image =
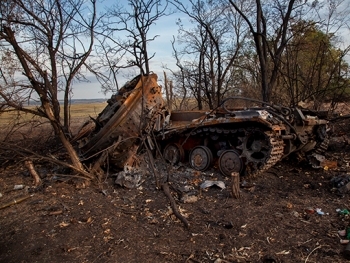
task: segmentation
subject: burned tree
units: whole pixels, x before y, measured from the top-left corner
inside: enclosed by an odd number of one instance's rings
[[[183,73],[186,72],[186,85],[191,91],[197,102],[199,110],[203,108],[205,104],[212,109],[218,106],[226,94],[235,93],[234,71],[235,73],[235,63],[239,57],[243,42],[246,36],[246,30],[242,23],[242,18],[236,13],[230,11],[228,3],[224,1],[189,1],[187,4],[182,1],[173,0],[172,3],[181,12],[187,15],[194,27],[186,30],[179,19],[179,30],[178,41],[182,44],[183,48],[175,52],[178,61],[177,65]],[[179,61],[179,55],[181,55],[187,62]],[[179,67],[180,63],[182,68]]]
[[[84,171],[84,169],[74,148],[69,141],[69,116],[68,111],[69,97],[72,90],[72,82],[80,76],[80,71],[92,50],[96,20],[96,1],[70,0],[29,1],[16,0],[12,1],[1,1],[0,6],[0,47],[3,52],[8,52],[12,59],[16,61],[18,68],[14,68],[12,81],[6,81],[7,76],[2,75],[0,96],[4,105],[20,111],[24,111],[48,119],[56,135],[60,140],[69,155],[72,165],[78,170]],[[27,102],[33,99],[40,101],[40,107],[27,109],[22,102]],[[61,121],[59,95],[62,91],[64,95],[64,121]]]

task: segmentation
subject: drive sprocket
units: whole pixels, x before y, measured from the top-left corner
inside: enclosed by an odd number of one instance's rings
[[[245,136],[242,141],[242,153],[241,155],[245,161],[245,164],[247,168],[246,171],[249,175],[256,175],[265,171],[282,159],[283,155],[284,145],[283,140],[273,131],[265,131],[261,129],[257,128],[247,129]]]

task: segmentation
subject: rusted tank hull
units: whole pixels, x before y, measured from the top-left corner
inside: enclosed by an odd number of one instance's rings
[[[140,76],[128,83],[115,95],[110,100],[108,105],[95,121],[93,131],[80,140],[82,154],[85,159],[107,151],[110,158],[110,162],[121,169],[126,165],[132,165],[132,157],[136,154],[139,147],[146,142],[148,147],[159,150],[165,159],[172,164],[180,162],[189,163],[192,168],[202,171],[216,165],[222,173],[228,176],[233,172],[249,174],[257,174],[267,169],[292,152],[299,151],[303,153],[318,152],[324,151],[327,146],[327,136],[326,131],[327,121],[308,111],[304,111],[297,108],[278,107],[264,103],[259,107],[243,109],[229,108],[227,102],[238,98],[233,98],[225,100],[220,107],[209,112],[203,111],[170,111],[165,108],[160,87],[157,83],[157,77],[154,73],[148,76]]]
[[[122,168],[126,163],[130,162],[130,158],[135,154],[140,143],[140,135],[145,128],[153,121],[154,115],[159,109],[163,107],[163,100],[161,96],[161,88],[157,83],[157,76],[153,74],[148,76],[140,76],[134,79],[131,84],[127,83],[111,100],[112,100],[95,121],[95,125],[94,130],[89,137],[84,139],[80,146],[81,151],[85,159],[104,151],[108,150],[112,145],[116,145],[110,154],[112,162],[115,166]]]

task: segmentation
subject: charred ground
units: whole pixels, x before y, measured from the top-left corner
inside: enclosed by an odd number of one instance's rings
[[[333,133],[330,147],[326,154],[327,160],[338,162],[337,169],[314,169],[292,156],[255,178],[242,178],[241,199],[232,198],[229,187],[232,178],[225,178],[214,170],[203,172],[194,171],[184,166],[176,166],[170,170],[162,170],[163,177],[170,173],[171,193],[175,198],[182,214],[186,216],[190,225],[188,229],[173,215],[167,198],[162,190],[157,190],[153,176],[144,177],[145,181],[135,190],[115,185],[113,175],[108,176],[102,183],[85,186],[78,180],[64,175],[65,171],[58,167],[51,167],[45,163],[35,165],[43,180],[42,187],[35,189],[30,187],[33,181],[26,169],[21,163],[8,163],[2,166],[0,180],[1,206],[25,196],[32,196],[26,200],[0,210],[0,262],[344,262],[343,250],[345,246],[340,244],[339,230],[344,229],[349,223],[349,219],[336,213],[336,209],[349,208],[348,193],[340,193],[330,182],[332,178],[349,174],[350,151],[349,140],[349,120],[337,121]],[[223,190],[215,186],[201,191],[199,185],[205,180],[220,180],[226,183],[227,188]],[[326,214],[309,213],[311,209],[319,208]],[[30,186],[20,190],[13,190],[14,185]]]

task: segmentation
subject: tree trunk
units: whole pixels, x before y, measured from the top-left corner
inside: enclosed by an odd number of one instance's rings
[[[73,166],[78,169],[82,171],[84,171],[84,168],[82,164],[76,151],[65,135],[62,129],[60,129],[56,132],[58,132],[58,136],[60,139],[63,145],[67,151],[68,155],[69,155]]]
[[[42,104],[44,108],[45,112],[47,116],[50,121],[56,135],[61,141],[69,156],[73,166],[77,169],[83,171],[84,171],[83,165],[82,164],[77,153],[72,145],[67,138],[64,132],[64,130],[62,126],[59,121],[59,120],[56,119],[48,101],[42,100]]]
[[[237,199],[240,198],[240,184],[239,186],[240,178],[239,173],[234,172],[233,171],[231,175],[232,179],[232,196]]]
[[[163,71],[164,77],[164,85],[166,94],[167,106],[169,110],[171,110],[172,100],[172,98],[171,93],[172,93],[170,89],[172,88],[168,81],[167,76],[165,71]]]
[[[64,114],[63,119],[64,124],[63,127],[64,131],[66,134],[70,134],[70,113],[69,109],[70,105],[69,100],[69,94],[70,88],[66,88],[64,94],[63,110]]]

